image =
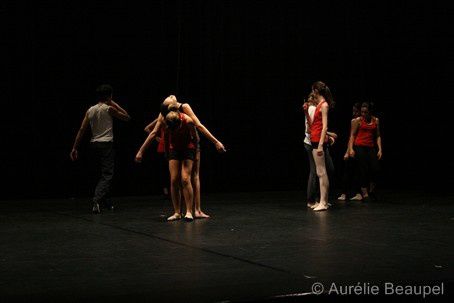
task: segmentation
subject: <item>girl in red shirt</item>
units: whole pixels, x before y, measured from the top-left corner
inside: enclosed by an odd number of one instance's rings
[[[348,142],[347,143],[347,149],[343,157],[344,161],[344,168],[343,172],[342,181],[341,195],[337,199],[341,201],[350,200],[362,200],[362,195],[358,192],[360,192],[360,188],[358,183],[357,162],[355,158],[350,158]],[[353,105],[352,112],[352,118],[350,124],[350,133],[356,118],[360,116],[361,107],[361,103],[358,102]],[[349,198],[350,192],[351,191],[356,194],[353,197]]]
[[[352,128],[349,143],[349,156],[357,158],[359,171],[360,183],[363,198],[364,202],[369,200],[369,194],[374,192],[376,181],[376,177],[379,170],[378,160],[382,159],[382,145],[378,118],[372,115],[372,103],[364,102],[361,106],[361,116],[355,119],[352,124]]]
[[[325,160],[325,152],[328,145],[328,111],[330,107],[333,107],[334,103],[331,92],[326,84],[320,81],[317,81],[312,86],[312,93],[314,94],[314,98],[317,105],[314,115],[313,121],[310,130],[311,141],[313,149],[313,155],[320,186],[320,200],[313,209],[315,211],[322,211],[328,209],[328,202],[329,180],[328,178]]]
[[[184,218],[189,221],[193,220],[192,208],[193,206],[194,194],[191,180],[191,176],[193,168],[193,163],[196,153],[197,139],[193,120],[187,115],[178,111],[175,108],[167,114],[163,125],[159,119],[153,130],[149,135],[139,150],[136,156],[136,162],[142,162],[143,154],[150,144],[155,138],[160,128],[165,125],[167,134],[165,137],[166,154],[169,162],[169,167],[171,182],[171,191],[172,201],[174,208],[174,214],[166,220],[172,221],[181,218],[180,191],[180,183],[183,193],[186,206],[186,213]]]

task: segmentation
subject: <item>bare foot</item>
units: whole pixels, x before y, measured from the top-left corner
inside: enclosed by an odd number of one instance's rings
[[[318,206],[313,209],[315,211],[323,211],[328,209],[328,207],[327,203],[319,203]]]
[[[313,204],[309,207],[313,209],[319,206],[319,204],[321,203],[317,202]]]
[[[350,198],[350,200],[357,201],[361,201],[363,198],[361,194],[357,193],[354,197]]]
[[[187,212],[184,218],[186,221],[193,221],[194,218],[193,217],[191,213],[189,212]]]
[[[179,213],[175,213],[175,214],[167,218],[167,221],[173,221],[181,219],[181,215]]]
[[[210,216],[206,214],[202,211],[195,211],[195,218],[209,218]]]

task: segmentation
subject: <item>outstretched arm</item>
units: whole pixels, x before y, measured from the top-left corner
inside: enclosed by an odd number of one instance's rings
[[[144,130],[145,132],[150,133],[154,128],[159,118],[159,115],[158,117],[146,126]]]
[[[138,163],[142,162],[143,154],[149,146],[153,140],[156,136],[162,124],[162,119],[159,119],[156,124],[153,130],[154,131],[151,131],[142,145],[136,155],[135,160]]]
[[[193,121],[196,128],[207,138],[214,144],[215,144],[216,149],[220,152],[226,152],[226,150],[222,143],[213,136],[209,131],[199,120],[193,111],[189,104],[185,103],[183,105],[183,112],[189,116]]]
[[[74,161],[78,159],[78,148],[80,144],[80,142],[84,135],[89,125],[88,114],[88,112],[87,112],[84,117],[82,122],[75,139],[70,156],[71,160]]]

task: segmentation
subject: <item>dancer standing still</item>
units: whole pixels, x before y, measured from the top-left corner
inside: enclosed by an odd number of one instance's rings
[[[363,199],[366,202],[370,200],[369,195],[374,193],[376,185],[376,178],[379,171],[379,165],[378,160],[382,159],[382,143],[379,124],[379,119],[373,115],[373,104],[364,101],[361,106],[361,117],[356,118],[354,121],[349,142],[349,154],[351,158],[356,157],[358,162],[359,169],[360,183]]]
[[[314,114],[313,122],[310,129],[311,141],[313,149],[312,153],[313,155],[317,174],[320,186],[320,202],[312,209],[315,211],[322,211],[328,209],[328,203],[329,181],[326,167],[325,152],[328,146],[328,137],[327,133],[328,129],[328,113],[329,107],[334,105],[332,95],[328,87],[325,83],[319,81],[312,84],[312,92],[317,105]]]
[[[72,161],[78,160],[78,148],[83,136],[90,125],[92,136],[90,142],[90,146],[98,163],[101,165],[101,176],[96,186],[94,195],[92,212],[98,215],[101,211],[101,206],[106,206],[113,210],[113,205],[109,202],[109,198],[111,190],[111,185],[114,173],[114,165],[115,155],[113,143],[114,136],[113,131],[113,124],[112,117],[125,121],[130,120],[130,115],[112,99],[113,88],[109,85],[105,84],[98,87],[96,91],[98,103],[88,109],[84,117],[80,128],[76,136],[70,156]]]
[[[313,121],[317,102],[313,93],[311,92],[307,100],[303,105],[303,111],[305,114],[305,131],[304,146],[307,153],[309,164],[309,172],[307,188],[307,206],[310,208],[315,208],[319,200],[320,193],[319,189],[319,185],[313,153],[313,149],[311,141],[311,128]],[[327,148],[324,153],[326,166],[328,177],[333,176],[334,172],[334,167],[332,159],[329,152],[329,148]],[[327,131],[328,138],[330,146],[334,144],[338,136],[335,133]]]
[[[342,178],[342,182],[341,195],[337,198],[339,201],[352,200],[362,201],[362,195],[358,192],[360,191],[358,181],[358,173],[357,162],[355,158],[350,157],[349,150],[348,141],[347,143],[347,149],[343,157],[344,161],[344,169]],[[352,118],[350,128],[350,135],[356,118],[360,117],[361,104],[359,103],[354,103],[352,110]],[[353,197],[349,198],[352,190],[353,190],[355,194]]]
[[[316,107],[315,104],[314,96],[311,92],[307,100],[303,105],[303,110],[305,114],[305,131],[304,146],[307,153],[309,164],[309,173],[307,187],[307,193],[306,197],[307,201],[307,207],[314,208],[317,201],[317,189],[316,191],[317,183],[317,179],[314,158],[312,152],[313,148],[312,147],[310,133],[310,127],[312,123]]]

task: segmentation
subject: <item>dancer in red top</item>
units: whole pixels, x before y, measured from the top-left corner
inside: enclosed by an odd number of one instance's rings
[[[170,95],[165,99],[161,105],[161,112],[157,119],[157,120],[164,124],[164,117],[169,113],[169,107],[176,107],[180,112],[184,113],[190,117],[194,122],[196,129],[204,135],[208,139],[214,144],[218,152],[226,152],[224,145],[203,125],[195,114],[191,107],[188,103],[179,103],[175,95]],[[193,186],[194,192],[194,214],[196,218],[209,218],[209,215],[205,214],[201,209],[200,188],[200,161],[201,157],[200,146],[198,143],[192,171],[191,180]],[[199,136],[197,131],[196,134],[197,138],[199,142]]]
[[[362,200],[362,195],[358,192],[360,192],[360,187],[358,181],[357,163],[356,159],[350,157],[349,152],[349,146],[347,141],[347,148],[343,158],[344,160],[344,169],[342,179],[342,184],[341,195],[337,199],[341,201],[350,200],[355,200],[359,201]],[[350,124],[350,133],[356,120],[354,120],[360,116],[361,108],[361,103],[358,102],[353,105],[352,112],[352,118]],[[355,194],[353,197],[349,198],[350,193],[351,189]]]
[[[305,133],[304,144],[306,151],[308,155],[309,165],[309,175],[307,187],[307,206],[310,208],[315,208],[319,200],[319,185],[313,153],[313,149],[311,141],[311,126],[313,122],[314,115],[317,103],[313,94],[314,93],[310,93],[306,102],[304,103],[302,108],[305,115],[305,127],[306,125]],[[334,167],[332,159],[329,152],[329,148],[324,150],[325,160],[325,164],[328,174],[328,178],[334,174]],[[337,139],[337,135],[331,132],[327,132],[329,142],[329,146],[333,145]]]
[[[169,192],[168,190],[169,186],[169,173],[167,161],[165,154],[165,130],[162,126],[160,129],[160,134],[155,137],[156,141],[158,142],[157,151],[158,154],[159,178],[164,197],[169,198]],[[145,127],[145,132],[149,134],[154,128],[159,118],[157,118]]]
[[[171,178],[171,193],[174,210],[174,214],[168,218],[169,221],[176,220],[181,218],[180,199],[180,180],[186,205],[186,210],[185,219],[189,221],[193,221],[193,216],[192,211],[194,195],[191,180],[192,167],[196,152],[197,141],[194,124],[193,120],[187,115],[176,110],[176,107],[170,110],[175,110],[168,113],[165,120],[165,124],[167,128],[166,145],[166,151],[169,162],[169,167]],[[136,162],[141,162],[144,152],[155,137],[159,129],[164,125],[158,120],[154,129],[149,135],[139,150],[136,156]]]
[[[353,123],[349,143],[349,153],[350,157],[356,157],[358,162],[360,179],[360,184],[364,202],[369,200],[369,194],[373,194],[376,186],[376,179],[379,169],[378,160],[382,159],[382,145],[378,118],[372,115],[372,103],[364,102],[361,107],[361,117],[356,118]]]
[[[320,189],[320,202],[312,209],[315,211],[322,211],[328,209],[328,199],[329,181],[326,167],[324,154],[328,144],[328,137],[327,133],[328,129],[328,113],[329,107],[335,105],[330,91],[328,87],[325,83],[319,81],[312,84],[312,90],[317,107],[316,107],[310,133],[313,150],[312,151],[315,163],[317,175],[319,179]]]

